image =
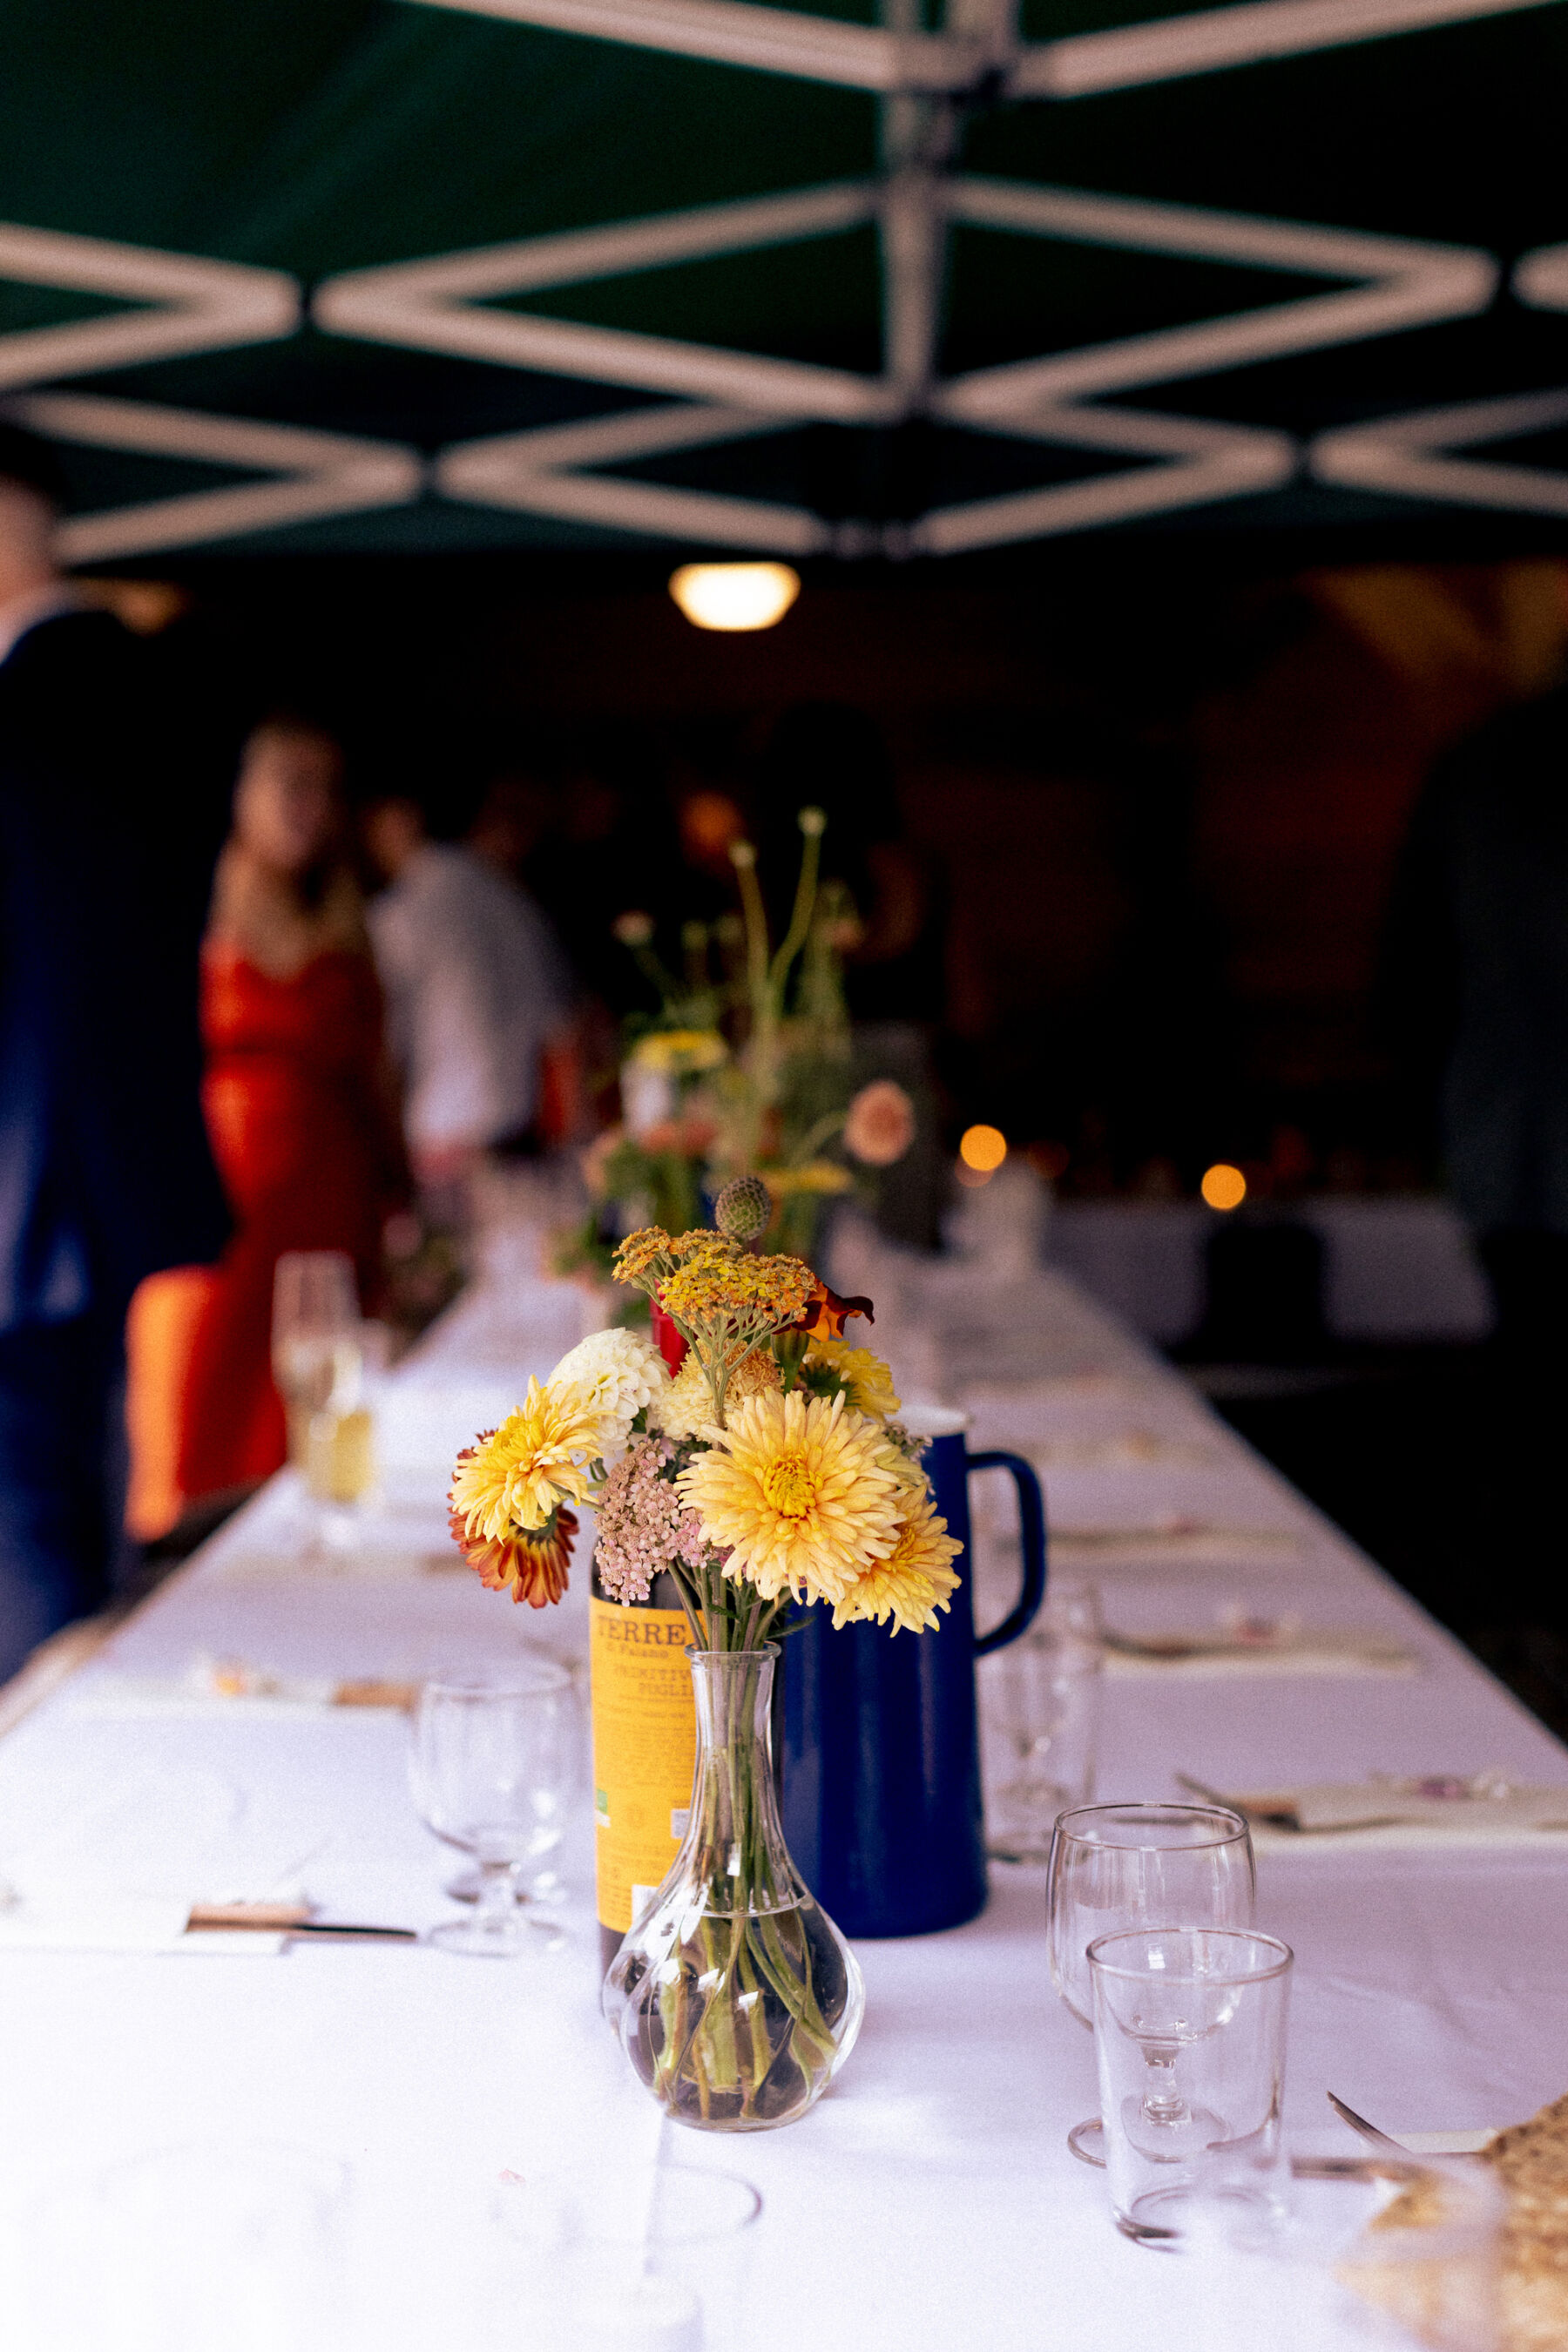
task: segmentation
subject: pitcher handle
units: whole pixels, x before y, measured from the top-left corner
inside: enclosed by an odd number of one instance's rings
[[[975,1654],[980,1656],[1012,1643],[1026,1632],[1043,1601],[1047,1581],[1047,1545],[1044,1504],[1038,1478],[1032,1465],[1023,1457],[1005,1450],[971,1454],[967,1459],[968,1473],[994,1467],[1006,1470],[1014,1481],[1018,1500],[1024,1583],[1017,1605],[993,1631],[975,1639]]]

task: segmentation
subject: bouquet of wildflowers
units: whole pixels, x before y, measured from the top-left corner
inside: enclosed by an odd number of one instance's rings
[[[792,1603],[830,1608],[835,1627],[863,1621],[916,1631],[936,1624],[957,1584],[954,1543],[934,1505],[884,1361],[844,1337],[848,1318],[872,1316],[868,1299],[837,1297],[800,1258],[754,1250],[773,1212],[766,1184],[746,1174],[720,1192],[717,1230],[638,1230],[616,1250],[616,1278],[647,1292],[679,1336],[674,1372],[649,1339],[626,1329],[600,1332],[575,1348],[511,1417],[460,1456],[451,1487],[452,1532],[487,1583],[541,1607],[563,1592],[579,1504],[597,1505],[596,1567],[605,1592],[626,1605],[647,1600],[658,1574],[673,1579],[691,1628],[700,1747],[688,1829],[672,1871],[614,1960],[605,1992],[635,2068],[668,2114],[704,2128],[751,2129],[790,2120],[815,2102],[854,2041],[864,1995],[852,1954],[795,1871],[777,1821],[766,1725],[776,1622]]]
[[[859,921],[841,883],[818,879],[824,813],[808,806],[798,812],[804,850],[790,920],[776,946],[771,938],[752,844],[742,839],[731,845],[742,914],[684,928],[682,975],[668,971],[653,950],[654,921],[643,911],[623,914],[614,929],[661,996],[660,1013],[634,1025],[620,1074],[625,1122],[600,1138],[584,1158],[595,1234],[604,1204],[641,1202],[641,1213],[673,1230],[696,1223],[700,1191],[747,1173],[761,1175],[768,1190],[772,1234],[784,1250],[810,1250],[822,1204],[855,1181],[852,1164],[877,1171],[902,1158],[916,1132],[913,1108],[904,1090],[887,1078],[852,1089],[850,1026],[842,989],[842,954],[859,937]],[[594,1253],[591,1239],[579,1236],[568,1271]]]
[[[616,1278],[645,1290],[673,1323],[686,1351],[673,1377],[652,1341],[627,1329],[598,1332],[572,1350],[505,1423],[459,1456],[450,1493],[452,1533],[486,1583],[541,1607],[564,1592],[579,1504],[598,1506],[596,1567],[605,1592],[627,1603],[647,1599],[659,1572],[673,1577],[700,1652],[759,1649],[791,1601],[830,1607],[835,1626],[866,1619],[915,1631],[934,1624],[957,1580],[950,1563],[958,1549],[934,1507],[885,1362],[844,1337],[847,1319],[871,1312],[869,1300],[837,1298],[798,1257],[753,1254],[747,1244],[767,1225],[772,1200],[759,1178],[742,1177],[719,1195],[719,1228],[670,1235],[657,1226],[632,1233],[616,1251]]]

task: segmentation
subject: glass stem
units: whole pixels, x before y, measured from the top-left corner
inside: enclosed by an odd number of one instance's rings
[[[1176,2086],[1174,2074],[1178,2053],[1174,2044],[1145,2043],[1143,2051],[1147,2074],[1142,2112],[1148,2120],[1159,2126],[1171,2126],[1187,2121],[1189,2112],[1186,2102]]]
[[[516,1862],[480,1859],[480,1883],[477,1903],[477,1922],[481,1929],[499,1930],[507,1926],[519,1906],[519,1865]]]

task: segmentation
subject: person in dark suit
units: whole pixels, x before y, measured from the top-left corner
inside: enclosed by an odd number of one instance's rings
[[[52,452],[16,428],[0,425],[0,1679],[15,1672],[39,1640],[105,1600],[119,1538],[125,1307],[148,1272],[216,1255],[229,1220],[202,1120],[197,998],[198,949],[224,809],[202,809],[186,730],[148,649],[108,614],[84,608],[51,554],[59,496]]]
[[[1474,1237],[1496,1298],[1500,1339],[1509,1350],[1560,1364],[1568,1297],[1568,684],[1496,716],[1439,761],[1417,804],[1395,894],[1384,990],[1406,1079],[1437,1103],[1448,1188]]]

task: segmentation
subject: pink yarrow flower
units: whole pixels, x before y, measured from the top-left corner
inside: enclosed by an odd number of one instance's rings
[[[859,1090],[850,1103],[844,1128],[844,1142],[853,1157],[869,1167],[886,1167],[900,1159],[913,1139],[917,1125],[913,1107],[906,1091],[893,1080],[874,1081]]]
[[[685,1507],[672,1482],[673,1472],[690,1452],[663,1435],[634,1436],[627,1452],[609,1473],[598,1507],[595,1565],[605,1592],[625,1603],[647,1600],[655,1578],[675,1561],[694,1570],[705,1564],[710,1549],[698,1513]]]

